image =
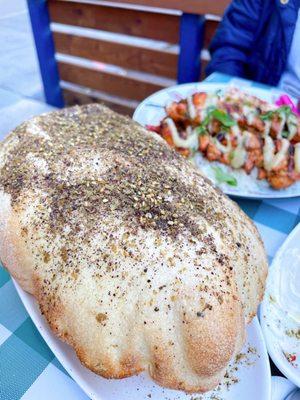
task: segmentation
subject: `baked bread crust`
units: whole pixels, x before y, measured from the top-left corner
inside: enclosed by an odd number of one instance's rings
[[[173,151],[158,137],[127,118],[114,113],[103,106],[94,104],[66,109],[37,117],[21,125],[6,138],[0,149],[0,256],[4,265],[24,289],[35,296],[42,312],[54,333],[74,348],[81,362],[88,368],[105,378],[123,378],[148,370],[152,378],[162,386],[193,392],[203,392],[214,388],[222,378],[230,358],[240,350],[245,338],[245,326],[256,313],[257,306],[262,298],[267,271],[267,261],[262,242],[254,225],[238,206],[210,184],[195,167]]]

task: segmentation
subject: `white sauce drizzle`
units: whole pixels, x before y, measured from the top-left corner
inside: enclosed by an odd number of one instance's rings
[[[175,124],[173,120],[171,118],[167,118],[165,121],[167,124],[170,130],[172,137],[174,143],[176,147],[191,149],[191,148],[196,149],[197,149],[199,145],[198,138],[198,133],[194,132],[186,139],[184,139],[180,137]]]
[[[233,112],[232,115],[233,119],[238,120],[240,119],[240,115],[236,112]]]
[[[191,119],[195,119],[197,114],[196,111],[193,101],[193,100],[192,96],[188,96],[187,99],[187,103],[189,115]]]
[[[206,98],[206,102],[205,106],[207,107],[212,106],[216,106],[218,102],[219,98],[218,97],[215,93],[210,93],[212,94],[208,94]]]
[[[205,118],[207,115],[207,110],[204,108],[205,109],[201,109],[199,114],[200,118],[201,123]]]
[[[265,127],[263,135],[265,136],[269,135],[271,128],[272,122],[268,120],[266,120],[265,123]]]
[[[298,121],[297,117],[293,114],[290,114],[287,119],[287,123],[289,134],[288,139],[291,140],[292,140],[295,135],[297,134],[298,128]]]
[[[275,146],[273,141],[271,137],[268,135],[266,136],[265,137],[265,141],[263,149],[264,165],[264,169],[265,167],[266,171],[270,171],[272,168],[272,163],[274,155],[275,150]]]
[[[278,138],[282,138],[282,135],[283,129],[286,123],[286,115],[285,113],[281,113],[279,114],[280,118],[280,123],[277,135]]]
[[[227,133],[225,136],[225,138],[227,142],[226,146],[221,143],[220,142],[217,138],[213,138],[213,141],[216,146],[219,150],[225,154],[231,152],[232,148],[230,137],[231,136]]]
[[[295,171],[298,173],[300,173],[300,143],[299,143],[295,144],[294,163],[295,163]]]
[[[280,152],[279,150],[274,156],[271,163],[271,169],[273,169],[279,166],[286,156],[289,148],[290,144],[289,140],[285,139],[282,139]]]
[[[242,167],[246,161],[247,157],[247,153],[244,147],[237,147],[232,153],[231,165],[232,167],[237,169]]]
[[[275,155],[275,145],[273,139],[269,135],[270,130],[271,126],[271,121],[265,121],[265,126],[264,137],[265,141],[263,149],[264,167],[266,171],[270,171],[275,168],[279,166],[286,156],[290,145],[290,141],[282,137],[281,142],[281,149]],[[283,123],[282,129],[284,125]],[[281,130],[280,135],[281,137]]]
[[[247,152],[245,148],[245,145],[249,137],[249,133],[245,130],[241,136],[240,131],[239,129],[239,133],[237,136],[238,144],[237,146],[232,153],[231,166],[234,168],[241,168],[245,163],[247,159]]]
[[[246,105],[244,105],[242,109],[242,111],[246,119],[248,124],[251,125],[254,123],[255,118],[257,114],[256,110]]]
[[[234,125],[230,128],[233,135],[234,133],[235,137],[239,138],[240,134],[240,132],[241,132],[239,127],[236,123],[236,125]]]

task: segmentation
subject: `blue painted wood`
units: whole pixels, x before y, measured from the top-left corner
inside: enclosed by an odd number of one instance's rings
[[[44,89],[46,102],[52,106],[63,107],[64,103],[61,89],[59,83],[59,74],[57,64],[55,57],[55,48],[51,30],[50,29],[50,21],[47,4],[47,0],[27,0],[28,7],[31,21],[32,29],[34,37]]]
[[[186,83],[199,81],[201,69],[201,62],[200,60],[201,50],[203,46],[204,38],[204,26],[205,20],[204,16],[200,16],[195,14],[189,14],[185,13],[181,16],[180,27],[180,42],[179,40],[180,49],[178,65],[178,75],[177,77],[178,83]]]

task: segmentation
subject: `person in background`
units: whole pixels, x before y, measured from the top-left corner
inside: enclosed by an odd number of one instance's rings
[[[207,75],[216,71],[253,80],[274,86],[278,86],[299,102],[300,95],[300,0],[233,0],[228,8],[212,42],[210,49],[212,58],[206,70]]]

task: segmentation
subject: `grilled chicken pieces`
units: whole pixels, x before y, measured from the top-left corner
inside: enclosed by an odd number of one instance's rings
[[[230,166],[235,169],[243,169],[248,175],[255,167],[257,171],[257,179],[266,179],[271,187],[275,189],[283,189],[300,180],[300,118],[287,106],[278,107],[236,89],[230,89],[223,94],[198,92],[178,102],[173,102],[166,107],[166,116],[161,122],[159,126],[149,126],[148,128],[160,134],[171,147],[175,147],[178,152],[187,157],[193,156],[196,151],[200,152],[210,161],[216,161]]]

